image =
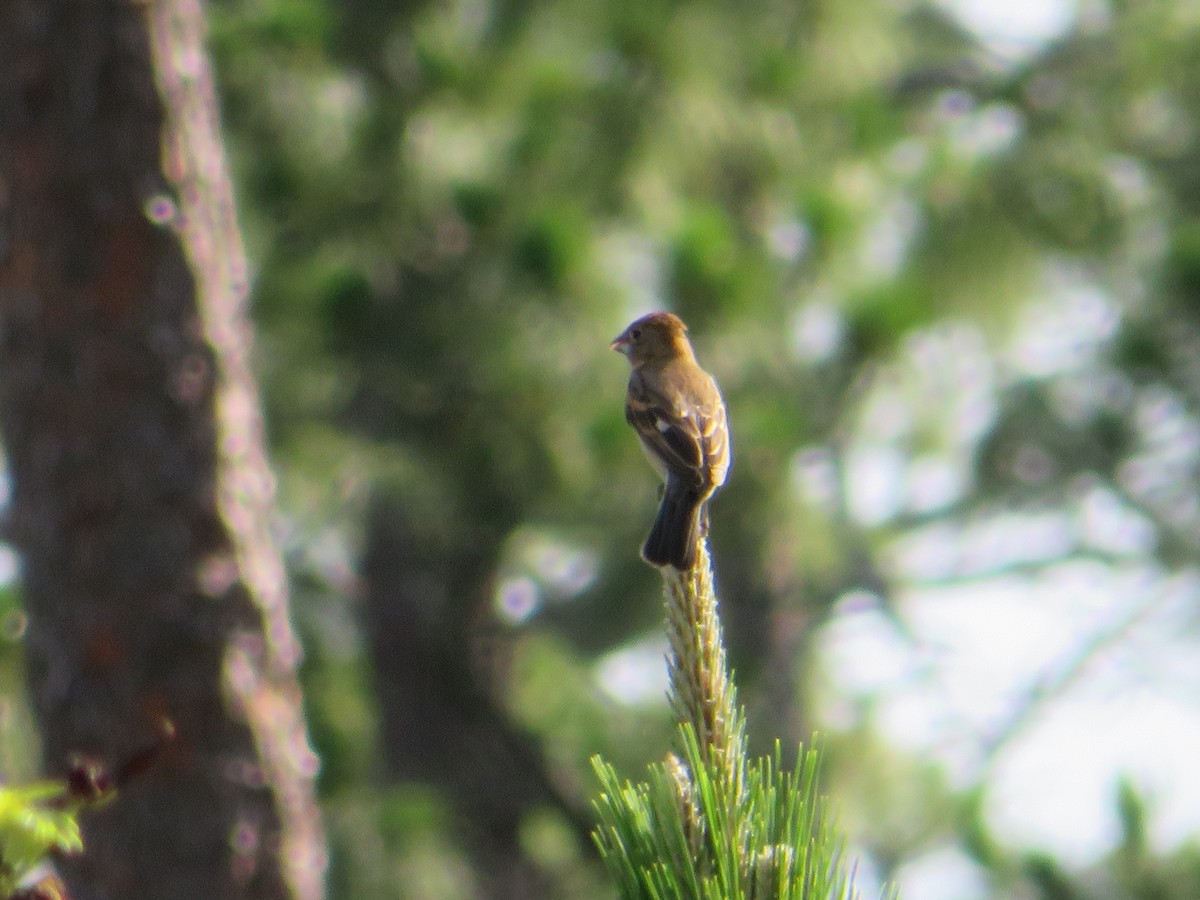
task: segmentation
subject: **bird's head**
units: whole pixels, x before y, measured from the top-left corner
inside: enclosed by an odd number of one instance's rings
[[[610,344],[610,348],[625,355],[635,367],[654,361],[664,361],[683,355],[691,358],[692,352],[687,336],[687,328],[683,321],[672,313],[656,312],[639,318],[631,324]]]

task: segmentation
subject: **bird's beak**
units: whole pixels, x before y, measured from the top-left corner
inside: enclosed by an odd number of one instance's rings
[[[610,349],[621,353],[625,355],[629,354],[632,344],[628,336],[623,334],[611,342]]]

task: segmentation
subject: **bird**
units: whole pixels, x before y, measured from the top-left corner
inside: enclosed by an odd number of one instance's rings
[[[628,382],[625,405],[626,421],[633,427],[649,459],[664,479],[658,512],[640,553],[645,561],[660,568],[670,565],[683,573],[696,565],[698,544],[708,529],[707,503],[716,489],[725,484],[732,456],[726,407],[716,381],[698,364],[683,321],[671,312],[654,312],[635,320],[609,346],[627,357],[632,369]]]

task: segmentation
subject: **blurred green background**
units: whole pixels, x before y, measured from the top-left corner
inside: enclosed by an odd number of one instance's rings
[[[254,269],[253,317],[297,621],[307,651],[303,677],[331,849],[331,898],[611,897],[588,841],[593,752],[636,778],[668,745],[658,576],[636,554],[655,509],[655,480],[622,416],[626,363],[606,345],[634,316],[659,307],[680,313],[729,404],[736,454],[730,482],[714,503],[712,541],[727,639],[756,752],[823,735],[826,786],[858,858],[861,888],[893,880],[910,899],[1200,897],[1200,662],[1200,89],[1200,6],[1187,0],[1051,0],[1000,7],[984,3],[589,0],[213,0],[207,10],[239,211]],[[31,775],[28,714],[11,698],[1,708],[7,774]],[[19,696],[21,613],[12,587],[3,596],[2,694]]]

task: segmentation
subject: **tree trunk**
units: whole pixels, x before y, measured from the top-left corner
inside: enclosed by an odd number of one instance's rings
[[[535,809],[555,806],[575,829],[582,846],[591,847],[592,813],[556,786],[536,739],[511,721],[479,679],[475,629],[480,603],[488,596],[496,549],[476,545],[477,554],[446,551],[411,527],[398,502],[380,495],[371,504],[365,527],[366,543],[362,569],[364,627],[379,710],[384,774],[390,781],[433,784],[449,798],[460,815],[459,836],[480,877],[479,897],[489,900],[516,900],[548,896],[550,881],[526,853],[520,838],[521,821]]]
[[[299,652],[288,621],[283,566],[267,527],[272,491],[255,388],[248,369],[244,261],[219,141],[200,12],[195,0],[156,3],[5,0],[0,3],[0,410],[12,487],[7,536],[21,550],[29,681],[49,773],[62,774],[79,754],[113,765],[143,747],[165,718],[174,723],[177,738],[155,769],[124,787],[115,802],[84,817],[85,853],[61,866],[74,899],[320,898],[325,853],[311,787],[316,761],[307,744],[294,670]]]

